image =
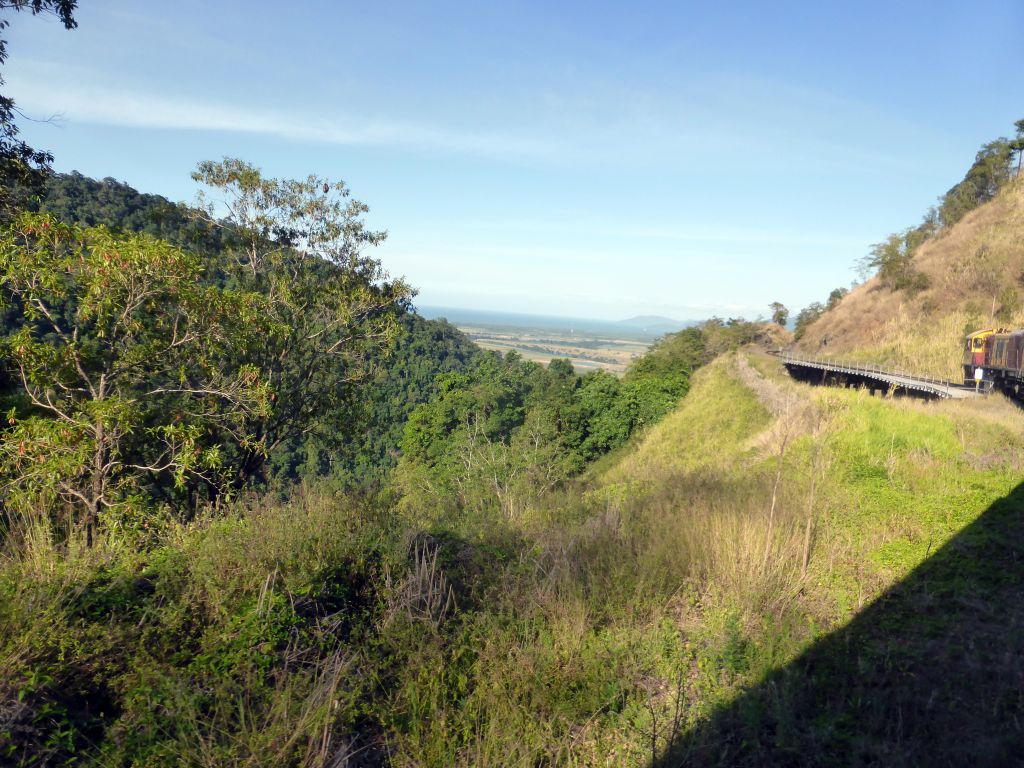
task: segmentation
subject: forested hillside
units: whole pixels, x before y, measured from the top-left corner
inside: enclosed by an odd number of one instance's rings
[[[476,413],[485,413],[489,427],[480,427],[480,438],[505,444],[521,433],[517,447],[528,433],[553,457],[550,463],[521,458],[530,465],[550,465],[552,479],[565,480],[594,459],[623,444],[633,432],[657,421],[686,391],[690,373],[726,349],[754,340],[763,334],[758,327],[739,320],[710,322],[665,337],[620,380],[599,370],[578,377],[566,361],[557,360],[547,369],[513,355],[484,354],[444,320],[423,320],[411,308],[398,307],[401,330],[390,347],[377,353],[364,396],[345,405],[354,424],[343,441],[325,441],[306,435],[279,446],[267,464],[272,477],[286,480],[331,476],[335,481],[380,484],[382,473],[394,465],[400,453],[423,460],[426,452],[454,451],[456,426],[468,428]],[[70,224],[145,234],[204,255],[204,278],[220,286],[231,285],[230,249],[231,226],[218,226],[196,208],[173,203],[158,195],[142,194],[116,179],[96,180],[74,173],[48,177],[36,208]],[[443,416],[421,407],[408,431],[404,453],[399,450],[407,416],[436,393],[440,395],[430,407],[444,412]],[[451,405],[452,398],[463,400],[460,406]],[[537,478],[522,478],[531,487]]]
[[[344,429],[326,436],[305,432],[280,445],[269,459],[267,470],[273,478],[284,481],[328,476],[343,484],[379,484],[382,472],[394,464],[404,422],[416,405],[429,399],[437,375],[466,369],[480,352],[463,334],[443,320],[424,320],[411,307],[397,306],[397,332],[390,347],[372,350],[366,373],[370,380],[361,397],[347,404]],[[66,223],[86,227],[103,227],[115,233],[141,233],[201,255],[201,279],[221,287],[232,285],[229,237],[225,238],[225,226],[214,224],[196,208],[172,202],[161,196],[139,193],[127,184],[111,179],[95,180],[77,173],[55,174],[46,179],[40,195],[31,207]]]
[[[29,205],[32,209],[52,214],[58,220],[87,227],[104,226],[119,231],[143,233],[194,251],[206,251],[212,255],[221,249],[220,229],[211,226],[186,205],[173,202],[159,195],[140,193],[127,184],[111,178],[96,180],[75,172],[67,174],[52,174],[45,180],[39,197]]]

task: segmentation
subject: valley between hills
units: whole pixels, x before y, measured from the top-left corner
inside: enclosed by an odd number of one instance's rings
[[[416,286],[391,274],[374,249],[386,239],[344,181],[313,174],[290,179],[236,156],[198,162],[192,173],[194,203],[177,202],[113,179],[53,171],[51,155],[22,141],[16,108],[0,78],[0,557],[0,765],[21,768],[303,768],[801,766],[1020,766],[1024,749],[1024,437],[1020,363],[995,365],[1010,336],[987,331],[1024,328],[1024,120],[965,160],[963,177],[914,223],[879,240],[860,263],[862,277],[796,312],[764,296],[770,319],[594,321],[471,317],[415,305]],[[789,376],[778,351],[867,362],[960,381],[974,367],[1003,384],[972,398],[928,402],[894,391],[804,383]],[[503,173],[528,168],[532,190],[538,149],[476,134],[445,137],[420,129],[395,152],[404,167],[422,142],[441,142],[447,169],[500,153]],[[174,106],[174,135],[253,137],[274,115],[233,113],[204,133]],[[333,142],[374,151],[409,128],[376,122],[365,134],[315,128],[317,153]],[[2,3],[6,15],[42,16],[74,31],[77,2]],[[398,13],[365,36],[367,58],[391,38]],[[277,67],[291,29],[270,14]],[[109,134],[124,137],[151,118],[130,113]],[[290,116],[272,138],[291,141],[305,125]],[[403,47],[446,24],[394,35]],[[132,22],[137,13],[85,15],[81,19]],[[973,336],[981,331],[986,358],[975,364]],[[218,55],[240,43],[218,39]]]

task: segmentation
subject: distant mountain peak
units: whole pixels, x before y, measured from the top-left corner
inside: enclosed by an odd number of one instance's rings
[[[649,324],[668,323],[681,324],[680,322],[668,317],[655,315],[640,315],[619,321],[620,323],[633,325],[638,324]]]
[[[676,319],[655,315],[639,315],[618,321],[618,325],[636,329],[643,329],[649,331],[670,332],[680,330],[694,324],[691,322],[675,320]]]

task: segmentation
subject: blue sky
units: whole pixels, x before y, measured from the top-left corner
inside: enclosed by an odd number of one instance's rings
[[[887,233],[915,224],[934,199],[961,178],[981,143],[1011,132],[1014,120],[1024,117],[1019,77],[1024,61],[1024,6],[1017,0],[962,2],[501,3],[157,2],[86,0],[77,14],[79,29],[67,33],[56,21],[18,16],[9,31],[8,91],[33,119],[58,114],[55,124],[23,124],[27,139],[54,152],[58,169],[123,180],[142,190],[190,202],[196,193],[188,174],[200,160],[238,155],[276,176],[320,175],[344,179],[390,238],[377,252],[389,270],[419,287],[421,304],[615,319],[643,313],[690,319],[715,314],[757,316],[775,299],[796,310],[855,277],[850,265]]]

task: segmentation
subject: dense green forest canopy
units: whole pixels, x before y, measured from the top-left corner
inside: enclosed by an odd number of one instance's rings
[[[102,450],[133,457],[131,465],[162,468],[146,476],[146,494],[164,504],[194,506],[198,498],[211,498],[242,484],[286,484],[300,479],[329,478],[340,487],[380,488],[390,470],[401,464],[400,478],[429,473],[446,503],[468,504],[473,480],[458,473],[467,451],[485,454],[490,462],[475,462],[476,474],[491,471],[490,485],[510,483],[536,494],[568,479],[668,412],[686,391],[691,373],[724,350],[757,339],[757,326],[738,320],[717,320],[663,337],[619,379],[600,370],[579,376],[568,361],[558,359],[545,368],[514,355],[484,353],[446,321],[426,321],[392,291],[380,309],[387,308],[386,344],[371,343],[343,359],[326,358],[318,364],[302,357],[290,368],[279,363],[313,334],[321,344],[324,333],[308,327],[310,302],[338,269],[328,259],[309,262],[298,272],[289,242],[266,237],[268,231],[284,232],[284,222],[215,218],[208,212],[136,190],[114,179],[97,180],[74,173],[52,175],[31,208],[71,227],[69,238],[108,237],[117,248],[128,242],[164,243],[175,253],[196,253],[190,277],[220,295],[264,302],[259,350],[238,354],[222,352],[224,370],[262,372],[266,397],[281,397],[252,408],[237,426],[191,424],[190,464],[142,459],[139,449],[121,441]],[[301,199],[285,199],[283,188],[240,160],[201,166],[201,181],[216,183],[244,209],[253,202],[245,195],[281,194],[275,205],[298,209],[310,204],[326,205],[320,178],[290,183],[288,195],[301,188]],[[334,209],[316,213],[320,221],[334,217],[351,242],[336,262],[353,258],[380,236],[352,229],[366,207],[351,203],[342,187]],[[6,335],[12,339],[26,333],[46,343],[47,330],[31,326],[16,300],[8,305]],[[119,428],[150,448],[161,419],[137,415],[141,432],[127,423]],[[8,407],[21,407],[25,391],[12,367],[7,374]],[[73,317],[80,297],[70,287],[63,298],[62,314]],[[357,282],[368,287],[380,282],[378,265]],[[165,402],[151,413],[188,411]],[[253,253],[257,259],[279,260],[253,272]],[[544,480],[532,476],[525,468],[545,466]],[[302,295],[302,316],[286,308]],[[129,472],[120,480],[139,488],[139,478]],[[300,388],[283,397],[287,380],[294,380]],[[218,463],[199,471],[199,461]],[[294,229],[303,222],[293,219],[285,223]],[[453,482],[467,493],[452,493]]]
[[[381,238],[361,226],[365,206],[349,198],[346,187],[311,179],[296,183],[265,178],[249,165],[229,161],[205,166],[206,181],[238,197],[260,193],[284,228],[233,216],[219,220],[111,182],[96,182],[77,175],[51,177],[33,212],[22,213],[1,233],[0,257],[5,315],[4,342],[9,425],[2,471],[8,490],[20,489],[20,506],[9,496],[5,514],[48,514],[93,529],[102,521],[108,527],[160,505],[170,509],[194,508],[198,500],[218,498],[242,486],[294,476],[309,464],[283,458],[296,443],[346,447],[375,410],[352,407],[385,360],[409,310],[407,286],[387,278],[379,263],[362,252]],[[346,457],[354,466],[361,454],[354,449]],[[27,474],[26,456],[39,466]],[[81,509],[66,518],[60,509]]]
[[[61,221],[87,226],[105,226],[113,231],[143,233],[209,257],[221,251],[220,230],[213,227],[206,221],[197,217],[187,205],[173,202],[160,195],[139,192],[126,183],[109,177],[99,180],[88,177],[76,171],[66,174],[53,174],[46,181],[41,193],[31,204],[34,209],[48,212]]]
[[[465,368],[481,351],[445,320],[424,320],[406,305],[395,306],[396,332],[390,345],[368,349],[369,358],[364,361],[362,396],[344,403],[345,424],[335,423],[329,437],[307,428],[286,437],[271,451],[266,464],[267,478],[279,481],[330,475],[345,483],[377,483],[383,469],[394,464],[405,417],[419,403],[429,398],[436,375]],[[240,290],[244,281],[234,274],[228,253],[233,225],[222,226],[188,205],[174,203],[159,195],[140,193],[125,183],[111,179],[95,180],[77,173],[51,175],[31,207],[68,224],[89,228],[103,228],[117,236],[144,235],[202,256],[196,278],[220,289]],[[339,379],[351,374],[340,366],[331,373]],[[17,325],[16,319],[8,313],[8,333]],[[267,293],[267,286],[249,286],[254,293]],[[326,423],[331,415],[325,407],[322,421]],[[13,394],[13,381],[8,377],[9,394]],[[323,275],[315,273],[317,282]]]
[[[545,368],[511,353],[503,357],[492,352],[482,356],[467,371],[440,377],[436,396],[413,411],[405,428],[396,480],[406,507],[448,508],[452,513],[478,513],[497,497],[505,515],[515,518],[537,500],[599,458],[611,452],[673,410],[688,389],[692,372],[722,352],[759,340],[762,326],[737,319],[727,321],[717,319],[662,337],[619,378],[600,370],[577,376],[568,360],[554,360]]]

